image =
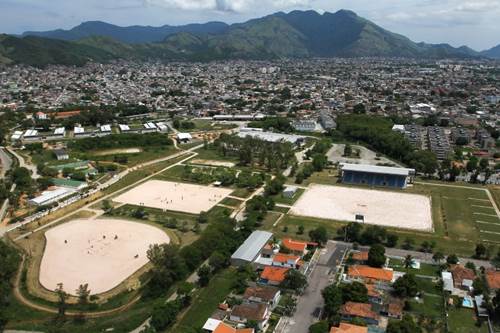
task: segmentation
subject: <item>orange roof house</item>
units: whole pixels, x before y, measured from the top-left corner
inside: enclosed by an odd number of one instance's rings
[[[352,265],[354,266],[349,266],[347,274],[349,278],[354,279],[361,279],[367,281],[376,281],[391,282],[393,279],[393,271],[381,268],[375,268],[363,265]]]
[[[464,280],[468,280],[473,281],[476,277],[476,275],[473,270],[472,270],[461,265],[453,265],[450,267],[450,271],[452,275],[455,287],[458,288],[462,287],[463,285]]]
[[[488,270],[487,270],[485,274],[487,283],[490,289],[495,290],[500,289],[500,271]]]
[[[237,329],[230,326],[222,322],[221,322],[213,332],[214,333],[254,333],[254,329],[253,328],[249,328]]]
[[[305,253],[306,249],[307,249],[308,243],[307,242],[299,241],[294,240],[290,238],[286,238],[282,240],[282,245],[287,249],[295,253]]]
[[[261,279],[267,281],[267,283],[272,285],[276,285],[281,284],[285,279],[287,271],[288,273],[289,268],[266,266],[260,276]]]
[[[356,252],[352,254],[352,259],[356,261],[367,261],[368,259],[368,251],[363,251],[359,252]]]
[[[370,323],[378,322],[378,316],[372,309],[372,304],[353,302],[347,302],[341,307],[340,312],[343,317],[351,318],[356,317],[361,318],[366,320]]]
[[[330,333],[368,333],[368,328],[366,327],[351,324],[345,323],[340,323],[339,327],[332,327],[330,331]]]

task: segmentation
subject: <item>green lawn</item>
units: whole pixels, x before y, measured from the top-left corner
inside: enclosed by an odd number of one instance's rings
[[[194,151],[199,154],[195,157],[197,159],[210,160],[227,161],[237,163],[238,161],[239,160],[235,157],[231,156],[223,156],[219,154],[217,150],[211,147],[210,146],[207,150],[203,147],[196,150]]]
[[[296,194],[291,198],[284,197],[282,193],[272,196],[273,199],[276,203],[288,205],[292,206],[301,196],[305,191],[305,189],[299,188],[298,187]]]
[[[270,212],[267,213],[262,223],[261,229],[267,230],[271,230],[273,229],[273,225],[279,218],[282,214],[275,212],[270,211]]]
[[[87,159],[96,161],[100,161],[113,162],[116,155],[122,155],[126,157],[128,161],[126,165],[130,167],[149,161],[169,156],[177,152],[178,152],[173,146],[169,147],[144,149],[144,151],[138,153],[122,154],[98,155],[88,154],[84,153],[80,155],[82,159]]]
[[[248,198],[253,192],[253,190],[250,190],[246,188],[237,188],[229,195],[237,197],[244,199]]]
[[[389,267],[393,268],[395,271],[408,272],[412,273],[416,275],[423,275],[428,276],[439,277],[440,275],[439,268],[438,266],[429,264],[421,263],[420,268],[421,269],[406,269],[404,266],[404,261],[400,259],[397,259],[391,258],[389,262]]]
[[[236,273],[234,269],[230,268],[223,271],[212,278],[208,286],[196,293],[190,307],[182,317],[176,326],[175,326],[168,332],[183,333],[200,332],[201,328],[212,313],[216,310],[218,306],[230,293],[236,280]]]
[[[450,307],[448,310],[448,319],[449,331],[453,333],[487,333],[488,331],[487,326],[484,322],[481,327],[476,327],[476,318],[475,313],[473,309],[461,308]]]
[[[239,200],[234,198],[225,197],[220,203],[221,204],[230,206],[235,207],[236,207],[240,206],[243,202],[243,200]]]
[[[437,320],[442,320],[443,316],[443,300],[441,296],[424,295],[423,299],[419,301],[413,300],[410,301],[409,312],[417,316],[424,316],[427,318],[433,318]]]

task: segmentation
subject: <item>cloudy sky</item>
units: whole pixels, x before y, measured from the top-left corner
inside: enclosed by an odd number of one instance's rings
[[[9,33],[20,33],[27,30],[49,30],[59,28],[68,29],[84,21],[99,20],[119,25],[145,25],[158,26],[166,24],[172,25],[196,22],[203,22],[215,20],[230,23],[238,22],[279,11],[289,11],[295,9],[310,9],[334,12],[340,9],[349,9],[389,30],[403,34],[418,42],[423,41],[433,43],[447,42],[455,46],[467,45],[478,50],[489,48],[500,43],[500,0],[0,0],[0,32]]]

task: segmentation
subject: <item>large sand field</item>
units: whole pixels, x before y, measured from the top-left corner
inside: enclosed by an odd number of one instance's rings
[[[149,225],[128,221],[109,219],[86,220],[81,219],[69,222],[50,229],[45,233],[46,239],[46,245],[40,268],[40,282],[45,288],[52,290],[56,289],[58,283],[62,283],[66,292],[73,295],[80,284],[88,283],[91,294],[99,294],[114,288],[148,262],[147,253],[150,244],[170,243],[168,235],[160,229]]]
[[[129,204],[167,210],[198,214],[203,211],[207,211],[217,204],[233,191],[230,189],[173,182],[156,180],[150,180],[134,188],[115,198],[114,201]]]
[[[364,214],[364,223],[400,228],[431,231],[432,227],[431,206],[430,197],[420,195],[397,192],[353,188],[312,184],[291,209],[290,213],[294,215],[314,217],[342,221],[356,221],[356,214]]]

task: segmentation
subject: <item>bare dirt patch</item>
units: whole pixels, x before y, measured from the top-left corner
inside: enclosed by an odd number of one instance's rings
[[[113,201],[139,206],[143,206],[165,210],[184,212],[194,214],[198,214],[203,211],[207,211],[216,205],[233,191],[230,189],[190,184],[156,180],[150,180],[116,197]]]
[[[52,228],[45,233],[46,245],[40,268],[40,284],[50,290],[55,290],[58,283],[63,283],[65,291],[73,295],[80,284],[88,283],[92,294],[97,294],[105,292],[117,286],[135,272],[148,263],[146,254],[150,244],[170,243],[170,238],[161,229],[141,223],[114,219],[78,219]]]
[[[342,221],[356,221],[356,214],[363,214],[365,223],[400,228],[430,231],[432,229],[431,200],[428,196],[396,192],[323,185],[312,184],[291,209],[290,214]]]

